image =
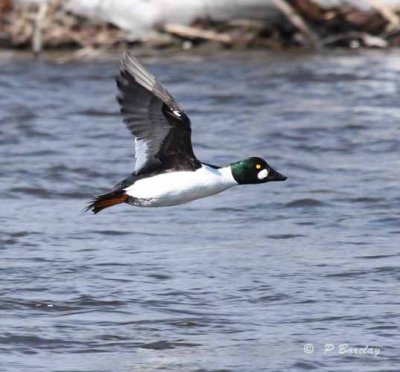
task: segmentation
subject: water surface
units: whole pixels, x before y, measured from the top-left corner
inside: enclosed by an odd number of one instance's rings
[[[400,360],[399,314],[400,178],[400,68],[398,52],[316,55],[254,53],[211,56],[175,56],[143,60],[184,106],[192,121],[194,149],[201,161],[222,165],[251,156],[265,157],[273,167],[289,177],[284,183],[237,187],[222,194],[182,206],[163,209],[140,209],[121,205],[94,216],[81,212],[89,198],[110,188],[133,170],[133,141],[119,118],[114,83],[118,61],[103,61],[59,63],[4,56],[0,57],[0,250],[1,254],[0,289],[0,363],[2,371],[102,372],[118,371],[398,371]],[[340,353],[338,348],[345,343],[354,348],[378,347],[379,355]],[[311,354],[304,353],[304,344],[314,345]]]

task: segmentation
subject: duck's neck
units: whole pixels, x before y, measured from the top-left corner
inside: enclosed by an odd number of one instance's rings
[[[228,188],[237,185],[237,183],[234,178],[232,172],[231,167],[230,165],[223,167],[218,167],[211,165],[207,164],[203,164],[203,168],[202,168],[201,172],[205,171],[208,179],[210,177],[215,180],[216,183],[222,185],[226,186]]]
[[[238,184],[234,178],[232,172],[231,166],[229,165],[219,169],[221,175],[225,183],[230,186],[234,186]]]

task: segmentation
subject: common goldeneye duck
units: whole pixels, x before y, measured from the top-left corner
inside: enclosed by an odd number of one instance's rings
[[[177,205],[219,193],[236,185],[265,183],[271,181],[285,181],[286,177],[272,169],[264,159],[253,157],[221,167],[200,162],[193,153],[191,138],[191,123],[186,113],[161,84],[130,54],[126,53],[122,59],[119,75],[116,80],[119,92],[117,97],[125,123],[135,139],[135,169],[132,175],[115,186],[111,192],[95,197],[86,209],[97,213],[106,208],[122,203],[126,203],[141,207],[163,207]]]

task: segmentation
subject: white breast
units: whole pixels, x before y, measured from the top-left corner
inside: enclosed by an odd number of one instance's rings
[[[221,192],[237,184],[232,175],[230,167],[216,169],[202,164],[202,167],[195,171],[183,171],[166,173],[138,180],[132,185],[125,189],[128,195],[139,200],[141,206],[156,207],[177,205],[208,196]]]

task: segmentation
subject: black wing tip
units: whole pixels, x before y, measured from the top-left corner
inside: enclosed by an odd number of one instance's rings
[[[126,65],[130,59],[131,60],[132,60],[132,56],[130,52],[127,50],[125,50],[122,55],[120,61],[120,70],[125,70]]]
[[[127,49],[122,55],[121,58],[119,71],[120,69],[120,74],[124,76],[125,77],[130,75],[129,71],[130,69],[129,65],[130,66],[136,66],[140,69],[144,69],[145,70],[144,68],[137,58],[132,55]]]
[[[123,63],[130,59],[133,60],[135,59],[128,49],[126,50],[122,53],[121,60],[122,64]]]
[[[130,51],[125,51],[122,55],[120,61],[119,71],[119,75],[116,77],[117,85],[118,83],[122,84],[126,84],[127,77],[129,76],[129,65],[133,63],[131,62],[135,62],[135,61],[129,52]]]

